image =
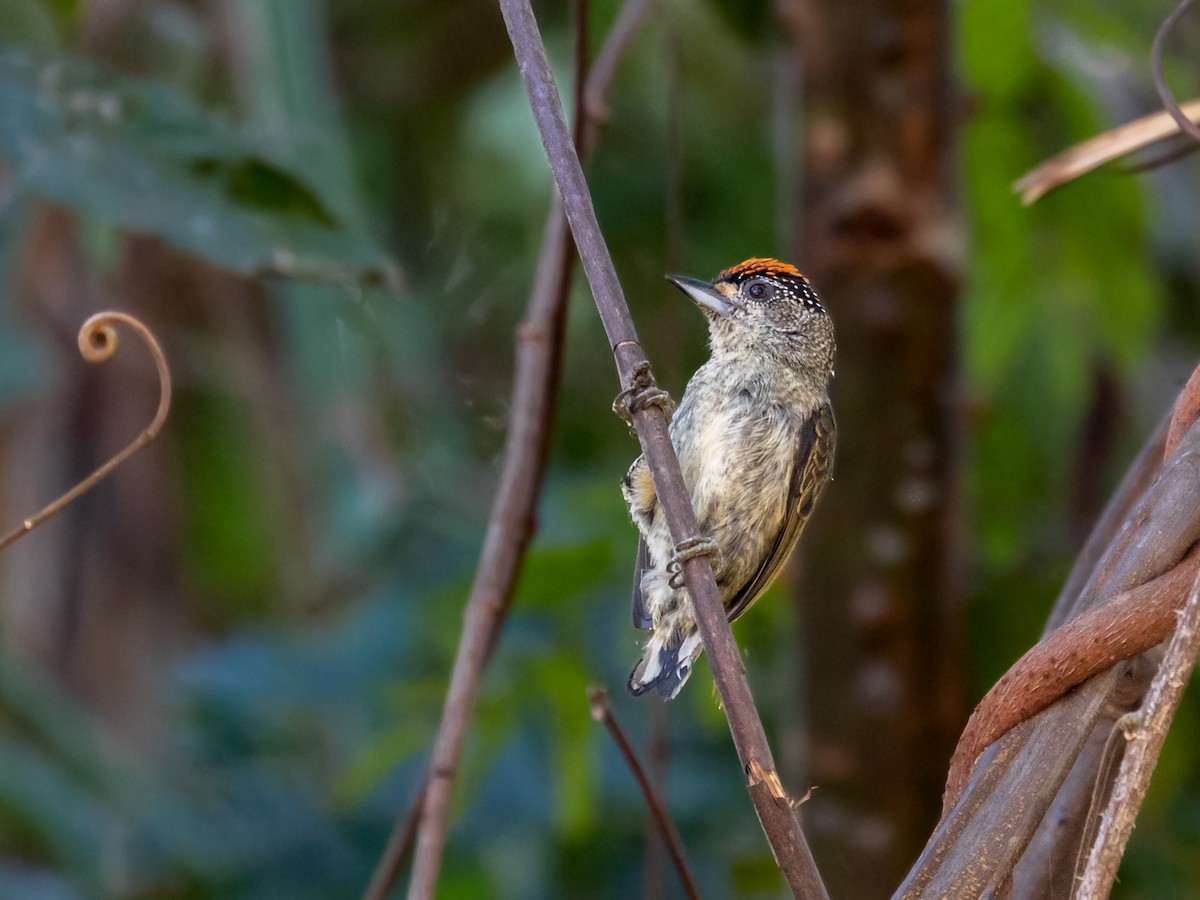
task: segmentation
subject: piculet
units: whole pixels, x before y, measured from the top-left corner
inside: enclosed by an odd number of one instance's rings
[[[716,544],[711,565],[730,622],[743,613],[771,584],[792,551],[831,475],[837,433],[828,393],[835,353],[834,325],[808,280],[793,266],[773,259],[753,258],[721,272],[712,283],[674,275],[669,279],[695,302],[709,320],[711,357],[692,375],[670,424],[670,433],[703,537]],[[621,488],[641,536],[637,551],[633,597],[633,624],[650,632],[627,685],[635,696],[654,688],[667,699],[677,696],[703,649],[689,596],[678,576],[680,557],[671,538],[644,457],[637,458],[625,476]]]

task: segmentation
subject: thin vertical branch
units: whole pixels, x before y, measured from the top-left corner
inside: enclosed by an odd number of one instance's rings
[[[528,0],[499,0],[547,157],[625,390],[633,393],[632,416],[672,538],[677,544],[700,535],[697,520],[668,435],[666,415],[660,405],[635,402],[654,385],[648,360],[641,348],[616,272],[599,228],[582,168],[573,148],[541,37]],[[683,570],[704,645],[755,807],[777,862],[796,897],[823,897],[827,896],[790,801],[781,783],[707,557],[695,557],[684,562]]]
[[[572,139],[577,152],[583,152],[585,134],[588,130],[588,123],[594,119],[593,112],[585,107],[588,74],[590,65],[589,56],[589,0],[574,0],[574,19],[575,23],[573,57],[574,58]],[[616,59],[610,62],[615,72]],[[573,268],[573,260],[567,263]],[[557,220],[563,221],[561,214]]]
[[[1118,723],[1129,743],[1111,796],[1102,818],[1077,895],[1080,900],[1105,900],[1109,894],[1169,728],[1200,651],[1200,574],[1193,583],[1187,603],[1181,613],[1178,627],[1168,646],[1159,670],[1153,681],[1141,710],[1124,717]]]
[[[402,863],[415,838],[422,813],[424,796],[428,785],[428,773],[420,782],[415,798],[406,811],[397,818],[382,854],[374,869],[371,879],[364,893],[364,900],[382,900],[387,897],[394,886]]]
[[[663,703],[653,703],[649,715],[650,734],[648,747],[649,767],[648,777],[651,783],[661,789],[666,783],[669,758],[668,707]],[[645,900],[655,900],[666,895],[667,868],[666,849],[657,829],[648,825],[645,838],[642,891]]]
[[[516,351],[512,409],[502,471],[476,576],[464,615],[464,626],[429,768],[411,808],[399,815],[362,900],[383,900],[392,890],[411,842],[427,825],[432,795],[444,840],[446,806],[462,741],[480,681],[494,651],[535,526],[534,517],[543,481],[547,446],[554,415],[561,370],[561,348],[571,270],[571,248],[559,205],[555,202],[546,223],[533,287],[525,315],[516,332]],[[438,869],[435,865],[427,893],[415,896],[431,896]]]
[[[660,795],[650,779],[635,750],[614,715],[606,692],[603,688],[591,687],[587,691],[592,717],[606,727],[639,785],[658,833],[664,842],[686,895],[693,900],[697,900],[701,896],[690,866],[680,835]]]
[[[464,615],[464,624],[423,791],[414,870],[408,896],[413,900],[433,897],[445,838],[450,791],[455,778],[462,743],[482,675],[492,655],[535,527],[536,508],[544,476],[547,443],[561,369],[561,339],[569,272],[565,259],[570,242],[558,224],[548,221],[528,315],[518,327],[512,413],[504,453],[504,465],[493,504],[480,561]],[[371,900],[386,896],[386,892],[366,895]]]
[[[563,329],[575,254],[561,204],[556,200],[546,221],[535,279],[524,319],[517,329],[511,420],[505,446],[503,467],[475,580],[464,614],[464,625],[426,779],[412,811],[399,817],[363,900],[381,900],[391,891],[412,835],[409,823],[416,820],[417,856],[409,892],[411,898],[432,898],[436,884],[445,840],[449,799],[464,735],[480,681],[495,648],[534,529],[560,378]],[[590,109],[601,107],[618,62],[647,11],[651,0],[627,0],[593,67],[585,74],[585,53],[577,54],[575,139],[579,141],[579,153],[586,159],[594,147],[597,131]],[[586,8],[586,2],[579,6],[577,47],[585,48]]]

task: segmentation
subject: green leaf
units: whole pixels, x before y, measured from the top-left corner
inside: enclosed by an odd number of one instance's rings
[[[239,160],[231,166],[222,167],[220,161],[204,160],[205,164],[216,167],[223,179],[223,188],[229,196],[248,206],[267,211],[274,211],[308,219],[316,224],[331,228],[336,227],[336,221],[317,196],[296,178],[261,159],[247,158]]]
[[[155,235],[176,246],[240,273],[323,282],[396,283],[394,268],[369,236],[348,224],[349,220],[281,159],[303,157],[303,148],[271,146],[256,140],[221,116],[202,108],[176,89],[159,83],[117,76],[92,63],[61,55],[38,56],[27,50],[0,43],[0,154],[6,158],[21,186],[103,222]]]

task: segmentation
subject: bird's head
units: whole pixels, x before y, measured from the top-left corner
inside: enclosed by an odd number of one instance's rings
[[[750,352],[768,354],[795,368],[828,374],[832,371],[834,347],[833,323],[807,278],[792,265],[768,258],[752,258],[721,272],[712,283],[681,276],[668,276],[670,280],[697,304],[708,319],[714,354],[729,352]]]

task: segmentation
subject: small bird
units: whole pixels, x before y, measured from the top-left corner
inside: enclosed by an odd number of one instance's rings
[[[710,357],[691,378],[670,424],[670,434],[703,536],[716,544],[713,572],[730,622],[737,618],[765,591],[783,567],[831,474],[837,432],[828,394],[835,349],[833,324],[809,282],[794,266],[770,258],[752,258],[721,272],[712,283],[676,275],[668,278],[702,310],[710,327]],[[677,579],[678,559],[644,457],[637,457],[622,482],[622,491],[640,533],[633,591],[634,626],[649,630],[642,657],[630,676],[628,688],[635,696],[654,688],[667,699],[677,696],[703,649],[689,596]]]

